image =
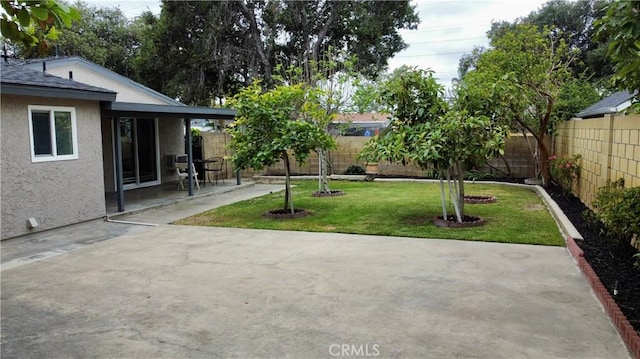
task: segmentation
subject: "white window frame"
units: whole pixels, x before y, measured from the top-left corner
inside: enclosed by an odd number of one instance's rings
[[[30,140],[31,158],[32,162],[43,162],[54,161],[73,160],[78,159],[77,128],[76,121],[76,111],[74,107],[49,106],[33,105],[28,105],[29,130]],[[39,112],[48,112],[52,147],[51,154],[41,155],[36,155],[35,150],[32,115],[34,111]],[[54,112],[66,112],[70,113],[71,121],[71,135],[72,139],[73,153],[69,155],[58,155],[56,145],[55,120]]]

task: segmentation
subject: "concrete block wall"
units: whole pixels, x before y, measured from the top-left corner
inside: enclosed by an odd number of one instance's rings
[[[330,152],[331,174],[343,174],[349,166],[354,165],[365,167],[365,161],[357,159],[357,155],[370,138],[366,137],[347,136],[336,138],[337,147]],[[530,151],[526,141],[521,134],[516,134],[507,139],[505,157],[511,168],[513,177],[529,177],[533,176],[534,168]],[[232,154],[227,147],[231,137],[225,133],[202,132],[204,153],[205,158],[216,156],[228,156]],[[414,165],[404,165],[383,161],[378,164],[378,169],[381,175],[392,176],[426,177],[430,173]],[[303,165],[298,165],[292,157],[291,172],[295,175],[311,175],[318,174],[318,158],[316,153],[312,153]],[[250,177],[254,175],[285,175],[284,165],[281,161],[276,164],[259,171],[248,169],[242,172],[243,177]],[[504,170],[506,166],[502,160],[496,159],[491,162],[493,166]],[[235,176],[231,162],[226,162],[228,178]],[[488,166],[480,170],[489,171]]]
[[[559,156],[580,154],[582,158],[581,163],[581,175],[577,184],[574,188],[574,193],[579,196],[586,205],[590,207],[598,188],[606,185],[608,181],[614,181],[620,178],[624,178],[626,187],[635,187],[640,186],[640,115],[626,116],[618,116],[608,115],[602,118],[572,120],[560,124],[555,135],[555,154]]]
[[[507,167],[504,162],[506,161],[511,172],[511,176],[515,178],[529,178],[535,176],[535,166],[533,162],[533,156],[530,147],[534,149],[537,147],[537,141],[534,137],[530,135],[526,137],[520,133],[510,134],[505,143],[505,148],[504,159],[500,158],[495,158],[488,161],[489,165],[502,171],[507,173]],[[484,172],[490,172],[491,168],[486,165],[478,169]],[[551,150],[551,139],[548,137],[547,146]]]

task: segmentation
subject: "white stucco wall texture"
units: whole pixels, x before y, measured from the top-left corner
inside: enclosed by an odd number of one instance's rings
[[[93,101],[78,101],[21,96],[1,95],[1,117],[0,121],[1,159],[0,185],[1,239],[6,239],[30,233],[103,217],[106,215],[103,167],[102,140],[99,102]],[[78,159],[59,161],[32,163],[30,153],[28,105],[42,105],[74,107],[76,111],[78,144]],[[40,226],[30,229],[27,225],[28,218],[35,218]]]

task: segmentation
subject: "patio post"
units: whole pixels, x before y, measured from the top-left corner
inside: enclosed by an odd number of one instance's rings
[[[125,209],[124,202],[123,167],[122,158],[121,131],[121,122],[119,117],[115,116],[113,120],[115,132],[114,146],[115,154],[115,163],[116,185],[116,192],[118,212],[124,212]]]
[[[194,196],[193,189],[193,161],[191,127],[191,118],[185,118],[186,140],[186,146],[188,162],[187,166],[188,170],[188,196]]]

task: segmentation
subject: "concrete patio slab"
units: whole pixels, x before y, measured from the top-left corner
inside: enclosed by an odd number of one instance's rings
[[[507,244],[353,235],[160,225],[1,272],[2,358],[48,357],[67,358],[105,357],[114,358],[221,358],[274,357],[305,358],[361,357],[444,358],[455,357],[500,358],[629,358],[628,352],[565,248]]]

